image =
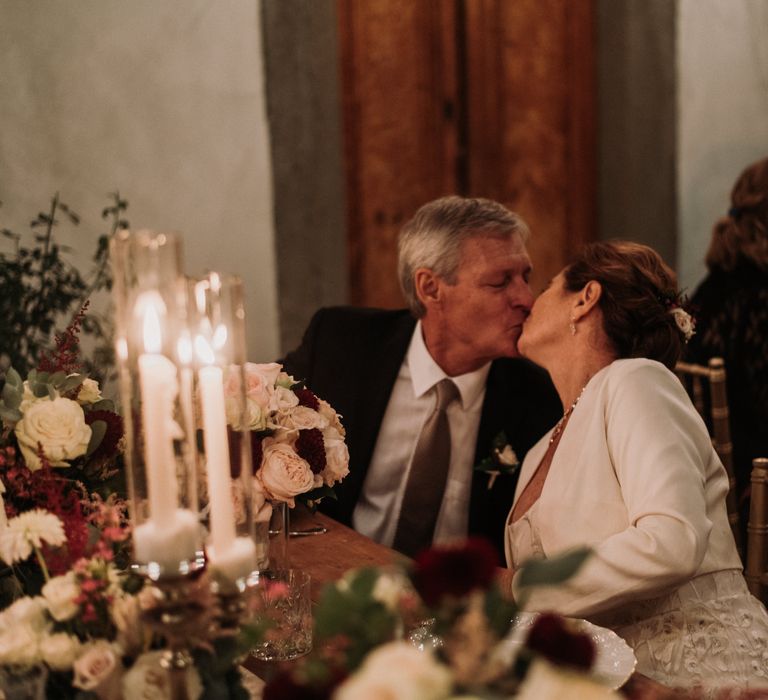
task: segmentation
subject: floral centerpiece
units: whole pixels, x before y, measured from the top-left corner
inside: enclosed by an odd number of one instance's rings
[[[297,498],[312,506],[324,497],[333,496],[332,486],[348,474],[349,454],[344,440],[345,432],[339,416],[327,402],[319,398],[301,382],[286,373],[278,363],[255,364],[249,362],[245,368],[247,419],[246,429],[250,431],[256,489],[263,498],[272,502],[284,502],[293,508]],[[226,385],[228,423],[236,430],[240,430],[237,399],[238,377],[233,372],[228,378]],[[231,431],[231,439],[236,439],[239,433]]]
[[[296,668],[276,677],[265,687],[264,700],[304,697],[350,700],[360,698],[439,700],[461,696],[491,698],[506,696],[516,690],[537,657],[581,671],[590,668],[595,652],[591,639],[557,616],[543,615],[536,620],[516,656],[505,641],[529,588],[536,585],[558,585],[575,573],[590,552],[581,548],[553,560],[529,562],[521,575],[522,598],[515,603],[503,594],[494,547],[483,539],[470,539],[465,542],[424,550],[413,563],[389,568],[366,568],[348,572],[342,580],[325,588],[315,614],[315,651]]]

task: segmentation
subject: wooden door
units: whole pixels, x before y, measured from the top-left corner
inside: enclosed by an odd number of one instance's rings
[[[421,204],[447,193],[495,198],[521,214],[534,231],[529,246],[535,265],[534,287],[538,287],[561,268],[571,253],[595,233],[595,113],[593,0],[338,0],[340,31],[349,242],[350,294],[352,304],[398,308],[403,304],[396,278],[396,239],[399,228]]]

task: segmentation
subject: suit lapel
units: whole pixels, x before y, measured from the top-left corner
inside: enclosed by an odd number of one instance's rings
[[[362,489],[381,425],[392,390],[410,341],[416,321],[410,314],[406,313],[400,318],[396,319],[394,332],[389,326],[382,334],[371,338],[371,344],[362,371],[358,373],[358,385],[355,402],[355,427],[356,441],[354,463],[345,482],[347,495],[344,500],[353,508]]]

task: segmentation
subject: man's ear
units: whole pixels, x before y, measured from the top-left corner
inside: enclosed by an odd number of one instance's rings
[[[577,295],[572,315],[572,318],[577,321],[588,314],[592,309],[596,307],[602,294],[602,284],[596,280],[590,280]]]
[[[414,273],[414,287],[417,297],[426,308],[433,306],[441,301],[441,280],[430,268],[417,268]]]

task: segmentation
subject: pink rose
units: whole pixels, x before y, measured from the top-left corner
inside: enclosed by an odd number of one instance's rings
[[[279,422],[281,426],[289,430],[324,429],[328,426],[328,421],[318,412],[305,406],[297,405],[279,417]]]
[[[283,442],[276,442],[271,438],[266,438],[262,443],[263,453],[261,466],[256,475],[269,498],[288,502],[291,507],[295,506],[294,497],[311,489],[314,483],[314,478],[310,466],[305,460],[298,456],[290,444]]]
[[[123,670],[122,666],[111,645],[105,641],[99,641],[90,646],[73,664],[73,670],[74,674],[73,685],[78,688],[95,693],[102,700],[115,700],[120,697],[120,681]]]

